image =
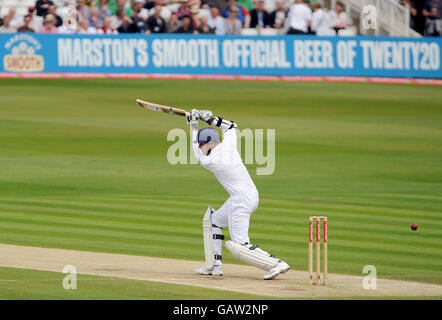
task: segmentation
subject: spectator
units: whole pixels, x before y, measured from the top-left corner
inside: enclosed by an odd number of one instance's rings
[[[417,13],[416,7],[413,1],[409,0],[400,0],[400,4],[409,9],[410,13],[410,27],[413,29],[415,29],[415,25],[416,21]]]
[[[224,20],[220,14],[219,9],[216,7],[212,7],[210,10],[210,14],[207,22],[209,27],[215,30],[216,35],[224,35],[225,33],[225,29]]]
[[[191,12],[190,16],[192,21],[193,29],[196,30],[199,28],[200,24],[200,20],[198,17],[199,11],[199,7],[195,5],[191,7],[190,12]]]
[[[148,31],[151,33],[166,33],[167,31],[167,25],[165,20],[160,16],[161,12],[162,6],[159,5],[155,7],[155,10],[154,15],[150,16],[148,20],[147,21]]]
[[[56,6],[54,5],[50,5],[48,10],[48,14],[52,14],[55,17],[56,21],[56,27],[60,27],[63,23],[63,21],[61,17],[56,14]]]
[[[266,11],[271,13],[272,12],[276,10],[276,6],[277,0],[264,0],[264,7]],[[253,0],[253,1],[256,6],[256,0]],[[293,2],[293,0],[286,0],[289,1]]]
[[[350,20],[348,16],[345,11],[345,5],[340,1],[339,0],[336,4],[335,10],[330,13],[330,15],[332,19],[333,26],[337,33],[338,30],[345,29],[349,24],[350,26]]]
[[[129,0],[117,0],[116,3],[116,8],[113,14],[117,14],[116,13],[118,9],[122,9],[128,17],[132,16],[132,9],[127,5],[127,1]]]
[[[201,19],[201,21],[200,25],[198,29],[198,33],[201,34],[214,34],[215,32],[215,28],[211,28],[208,24],[208,18],[207,16],[203,16]]]
[[[58,33],[61,34],[76,34],[78,30],[76,21],[70,20],[69,21],[65,21],[63,25],[58,28]]]
[[[28,11],[27,14],[31,15],[33,17],[35,12],[36,12],[35,7],[28,7]],[[32,18],[31,24],[28,26],[34,30],[34,32],[37,32],[37,28],[35,27],[35,23],[34,18]],[[24,21],[24,18],[23,19]]]
[[[303,0],[295,0],[295,4],[290,7],[289,13],[287,18],[290,25],[290,27],[287,34],[308,34],[308,29],[311,24],[312,12],[310,8],[306,6]]]
[[[176,11],[177,14],[180,21],[184,16],[189,15],[190,15],[190,8],[187,0],[179,0],[180,7],[179,5],[179,7]]]
[[[314,12],[312,16],[311,30],[319,36],[331,36],[336,35],[336,33],[333,29],[333,23],[331,18],[329,14],[323,8],[322,10],[322,5],[319,3],[315,3],[313,7],[314,8]]]
[[[156,5],[160,5],[161,7],[161,14],[160,12],[161,17],[167,21],[170,19],[172,13],[171,9],[167,8],[162,4],[166,1],[162,0],[155,0]],[[153,8],[149,10],[149,15],[153,15],[155,11],[155,9]]]
[[[107,17],[105,17],[103,21],[103,25],[98,31],[99,34],[113,35],[118,34],[118,31],[115,29],[111,27],[112,22],[112,18],[109,16]]]
[[[89,24],[89,20],[87,19],[83,19],[80,24],[78,32],[78,34],[82,34],[93,35],[97,34],[97,29]]]
[[[283,28],[286,20],[287,14],[284,8],[284,1],[282,0],[278,0],[276,4],[276,10],[271,13],[271,19],[273,28],[278,29],[279,29]]]
[[[232,7],[237,7],[236,14],[236,18],[240,20],[243,27],[245,28],[249,28],[250,24],[250,13],[245,7],[238,5],[236,0],[229,0],[229,7],[223,11],[222,10],[221,14],[224,18],[228,18]]]
[[[149,10],[144,7],[145,5],[145,0],[135,0],[134,2],[134,6],[133,10],[137,10],[139,11],[138,16],[144,20],[146,22],[149,17]]]
[[[85,0],[77,0],[77,5],[76,10],[77,8],[77,13],[80,17],[80,20],[87,19],[91,18],[90,17],[90,7],[85,4]]]
[[[139,33],[147,33],[145,32],[149,30],[148,29],[146,21],[139,15],[140,11],[140,9],[139,8],[135,8],[133,11],[132,22],[136,25],[138,34]]]
[[[181,26],[181,24],[176,13],[172,13],[172,14],[169,20],[167,22],[166,20],[167,28],[167,32],[170,33],[177,33],[178,30]]]
[[[3,23],[1,27],[0,28],[0,33],[15,33],[16,31],[16,29],[10,26],[10,19],[12,19],[8,16],[5,16],[3,19]]]
[[[28,32],[33,33],[36,31],[29,26],[32,24],[32,19],[33,19],[31,14],[27,14],[24,18],[24,25],[17,29],[18,32]]]
[[[58,32],[58,28],[54,25],[56,24],[56,20],[54,16],[51,14],[47,14],[44,19],[44,22],[42,27],[40,28],[39,33],[52,34],[57,34]]]
[[[48,13],[49,7],[50,5],[54,5],[53,1],[49,0],[38,0],[35,5],[36,11],[38,16],[45,17]]]
[[[239,10],[237,6],[232,6],[229,13],[229,17],[225,19],[225,34],[230,35],[240,35],[242,30],[242,25],[241,21],[237,18],[237,15]]]
[[[190,7],[195,6],[197,6],[199,9],[201,6],[202,0],[189,0],[189,3]]]
[[[423,15],[426,17],[426,21],[424,35],[427,36],[442,36],[442,0],[427,0],[424,7],[423,11]]]
[[[100,19],[100,13],[99,8],[95,7],[92,7],[90,11],[89,21],[89,25],[94,28],[98,29],[101,27],[102,23]]]
[[[137,27],[129,17],[124,13],[123,16],[123,18],[121,26],[117,29],[118,33],[136,33],[138,32],[138,28]]]
[[[227,0],[204,0],[204,6],[208,7],[209,8],[216,7],[222,12],[229,7],[228,6]]]
[[[144,8],[148,10],[149,11],[155,7],[156,5],[155,0],[149,0],[145,1],[145,3]]]
[[[264,8],[264,0],[258,0],[256,6],[256,8],[251,11],[250,14],[251,18],[250,27],[253,28],[264,28],[269,27],[272,25],[271,16]]]
[[[104,19],[107,17],[113,16],[111,11],[107,5],[107,0],[100,0],[97,9],[98,7],[98,22],[95,24],[98,24],[100,26],[104,25]]]
[[[9,11],[8,15],[10,19],[10,23],[9,21],[10,27],[11,27],[16,29],[23,25],[24,22],[22,17],[20,17],[16,16],[16,9],[13,7],[11,7]]]
[[[118,30],[118,29],[121,25],[123,23],[123,19],[125,15],[124,10],[122,9],[118,9],[115,15],[111,17],[112,21],[111,26],[112,28]]]
[[[311,0],[304,0],[304,4],[313,12],[313,10],[311,4]],[[308,27],[308,32],[306,33],[311,34],[316,34],[312,31],[311,27],[311,23]]]
[[[176,32],[179,33],[193,33],[194,31],[192,23],[192,20],[190,16],[186,15],[187,16],[183,16],[181,20],[181,25]]]

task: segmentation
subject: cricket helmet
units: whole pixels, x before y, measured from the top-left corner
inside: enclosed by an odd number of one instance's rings
[[[198,132],[196,141],[193,142],[196,143],[207,143],[209,142],[214,143],[218,143],[219,141],[219,137],[218,133],[215,129],[208,127],[201,129]]]

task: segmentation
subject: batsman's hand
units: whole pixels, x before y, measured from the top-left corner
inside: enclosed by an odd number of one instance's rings
[[[198,123],[199,111],[196,109],[192,109],[190,113],[190,116],[187,117],[187,124],[188,124],[192,127],[198,129]]]
[[[211,125],[214,119],[212,112],[208,110],[202,110],[200,111],[199,112],[199,118],[201,119],[210,125]]]

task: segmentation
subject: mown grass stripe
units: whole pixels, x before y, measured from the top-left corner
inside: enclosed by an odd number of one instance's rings
[[[362,239],[354,239],[353,241],[341,240],[335,240],[331,242],[329,247],[331,252],[334,250],[347,250],[351,252],[355,250],[363,250],[364,254],[373,253],[387,253],[392,256],[397,255],[405,255],[410,256],[411,259],[416,259],[417,257],[424,256],[431,257],[436,260],[442,253],[440,249],[436,248],[420,248],[412,251],[406,244],[396,244],[398,243],[390,244],[391,243],[381,246],[381,244],[377,242],[368,242]],[[272,239],[265,235],[266,236],[255,234],[253,238],[252,237],[254,243],[266,243],[277,246],[281,248],[287,247],[293,250],[298,247],[307,248],[307,242],[300,239],[293,239],[289,241],[285,239]]]
[[[404,242],[402,238],[395,237],[391,237],[387,235],[380,235],[379,237],[375,237],[370,234],[366,234],[363,236],[358,236],[350,234],[344,234],[346,235],[333,236],[330,240],[333,245],[338,241],[359,242],[365,243],[373,245],[376,244],[382,246],[387,242],[393,246],[398,247],[402,247],[410,249],[409,247],[418,249],[421,252],[429,251],[431,253],[435,251],[440,251],[440,244],[436,241],[431,241],[431,239],[417,239]],[[287,242],[296,245],[303,244],[307,245],[307,237],[297,234],[291,236],[278,234],[273,235],[266,232],[260,232],[260,230],[254,230],[252,240],[262,239]]]
[[[286,217],[285,212],[290,215],[297,214],[302,214],[306,216],[316,215],[333,214],[334,218],[341,217],[359,219],[376,219],[380,221],[388,221],[390,218],[402,221],[408,218],[406,217],[415,218],[424,221],[430,221],[442,225],[442,218],[438,211],[433,214],[419,214],[414,211],[410,211],[407,215],[403,212],[391,212],[388,214],[384,211],[365,210],[366,208],[351,209],[341,208],[336,208],[308,207],[297,205],[290,209],[280,209],[263,206],[259,206],[257,213],[268,212],[275,212],[275,215]],[[33,201],[31,202],[34,206],[55,207],[85,208],[92,209],[104,209],[109,210],[122,209],[126,210],[133,209],[146,210],[146,206],[139,206],[128,203],[122,204],[121,203],[110,205],[108,201],[103,203],[79,201],[41,201],[37,202]],[[173,207],[168,204],[167,207],[154,207],[150,206],[147,208],[159,211],[168,212],[172,209],[188,210],[189,207],[187,202],[183,202],[184,206]],[[205,207],[197,205],[198,210],[187,211],[186,214],[193,215],[202,215]],[[11,204],[23,204],[26,200],[18,201],[2,201]],[[151,201],[161,203],[163,201]],[[83,203],[80,206],[79,202]]]
[[[150,223],[119,223],[118,221],[112,222],[108,220],[100,221],[94,221],[81,219],[55,218],[47,219],[47,215],[36,215],[30,216],[23,214],[19,214],[4,212],[0,221],[4,222],[11,221],[23,221],[24,223],[46,225],[50,225],[54,223],[62,225],[80,227],[87,229],[90,228],[107,228],[116,231],[125,231],[135,233],[147,233],[145,232],[163,234],[168,232],[182,236],[199,235],[201,234],[200,230],[196,230],[193,228],[188,228],[174,227],[166,224]]]
[[[267,207],[267,203],[271,204],[270,208],[279,209],[283,212],[288,212],[296,208],[308,210],[309,208],[320,211],[325,208],[329,211],[340,210],[340,211],[359,212],[368,214],[372,212],[381,212],[385,213],[390,212],[401,215],[406,214],[415,215],[419,213],[424,214],[428,212],[438,213],[438,210],[424,210],[412,208],[396,208],[385,206],[364,204],[340,203],[325,201],[289,200],[285,200],[290,203],[281,207],[281,202],[285,201],[279,199],[261,198],[260,201],[260,207]],[[214,201],[221,205],[228,198],[214,198],[208,199],[203,197],[185,196],[180,196],[190,201],[182,201],[170,200],[170,198],[165,198],[164,200],[158,199],[162,196],[157,196],[153,199],[145,199],[149,197],[147,195],[146,198],[132,197],[112,197],[107,198],[93,197],[82,197],[76,198],[76,201],[83,202],[91,202],[87,199],[102,200],[102,203],[126,201],[147,202],[156,202],[170,204],[174,204],[195,206],[197,209],[200,205],[204,208],[210,201]],[[7,198],[1,197],[0,200],[7,199],[22,201],[24,198]],[[64,199],[64,201],[72,201],[72,197],[68,199]],[[174,199],[180,195],[173,195]],[[63,200],[59,197],[60,199],[54,201],[59,201]],[[197,199],[202,200],[203,201],[194,201]]]
[[[187,208],[178,208],[159,206],[141,207],[143,206],[131,206],[131,207],[120,205],[114,205],[110,206],[104,203],[102,204],[93,204],[89,203],[87,204],[81,205],[75,202],[68,204],[67,203],[55,205],[55,204],[48,205],[41,203],[30,203],[17,202],[13,203],[5,204],[0,204],[0,206],[20,206],[27,207],[56,208],[86,209],[95,210],[105,210],[111,212],[120,212],[124,211],[139,212],[153,211],[154,210],[157,212],[177,212],[188,215],[203,215],[203,213],[191,211]]]
[[[260,198],[260,203],[270,203],[276,207],[292,208],[296,205],[302,205],[307,207],[311,206],[315,206],[331,208],[347,208],[353,210],[359,208],[363,208],[366,210],[372,210],[376,211],[383,210],[393,210],[406,213],[409,212],[425,212],[429,211],[432,212],[437,211],[438,207],[442,207],[440,204],[432,209],[425,208],[414,206],[409,204],[405,205],[391,204],[376,204],[372,201],[363,201],[359,199],[355,202],[344,200],[339,201],[327,199],[305,199],[301,198],[285,199],[273,199],[269,197]],[[357,197],[362,197],[366,194],[352,193],[352,196]],[[332,192],[328,194],[332,197]]]
[[[153,223],[164,226],[175,226],[180,228],[199,229],[200,221],[196,219],[185,218],[180,215],[176,216],[169,213],[167,216],[159,215],[154,215],[150,212],[134,216],[128,212],[110,214],[109,211],[101,213],[80,210],[79,214],[75,209],[73,214],[71,209],[59,214],[58,209],[49,209],[34,210],[36,209],[28,210],[20,207],[12,209],[10,207],[6,212],[11,212],[22,213],[31,216],[34,214],[46,215],[54,218],[61,217],[64,219],[83,219],[93,221],[107,221],[119,223]],[[360,230],[357,234],[351,232],[350,236],[366,236],[366,233],[374,234],[372,231],[376,231],[378,237],[382,238],[381,232],[385,231],[390,236],[407,236],[406,232],[398,230],[397,223],[390,225],[385,224],[365,223],[362,228],[360,224],[338,224],[336,220],[334,228],[338,234],[349,234],[353,229]],[[256,217],[254,216],[252,220],[252,226],[263,227],[267,225],[271,228],[272,225],[278,225],[274,219],[260,216]],[[305,223],[296,219],[283,219],[290,224],[285,224],[285,226],[290,227],[293,234],[297,231],[302,232],[306,227]],[[442,232],[437,229],[431,229],[427,228],[425,235],[427,240],[432,240],[433,237],[438,238],[442,237]]]
[[[115,212],[109,213],[108,211],[104,212],[86,210],[66,209],[63,210],[59,209],[37,209],[35,208],[25,209],[13,207],[6,209],[2,208],[2,212],[7,212],[11,213],[24,214],[29,216],[36,215],[44,215],[53,217],[57,217],[69,219],[81,219],[95,221],[105,221],[125,223],[146,223],[153,222],[165,225],[165,226],[170,225],[179,226],[185,228],[190,228],[196,225],[201,225],[200,219],[194,218],[185,218],[180,215],[178,217],[171,214],[165,215],[158,215],[154,212],[139,214],[135,214],[124,212]]]
[[[9,222],[2,222],[0,230],[19,230],[29,232],[40,232],[41,235],[49,236],[50,235],[65,235],[68,237],[75,236],[78,238],[82,238],[86,237],[92,241],[96,239],[106,239],[110,241],[121,241],[135,243],[139,243],[148,241],[153,242],[184,245],[195,245],[202,242],[197,236],[193,237],[186,236],[175,236],[168,234],[161,233],[163,234],[148,233],[144,234],[128,232],[123,232],[95,227],[93,229],[83,228],[67,227],[66,225],[57,223],[50,223],[44,225],[26,222],[19,219],[13,220]]]
[[[370,217],[379,215],[383,217],[397,218],[414,217],[422,217],[430,219],[442,220],[440,216],[438,210],[431,213],[427,212],[423,213],[421,212],[411,211],[407,213],[399,212],[395,210],[366,210],[364,207],[351,209],[344,207],[337,208],[339,207],[332,208],[312,206],[311,207],[299,205],[295,205],[292,209],[285,209],[275,208],[264,206],[260,206],[258,210],[265,211],[272,211],[277,212],[281,214],[287,213],[298,212],[300,211],[310,216],[319,213],[327,212],[335,214],[347,214],[360,215],[364,217]]]
[[[178,227],[189,228],[193,228],[199,225],[199,219],[189,222],[189,218],[173,217],[172,219],[170,214],[166,217],[154,215],[143,214],[142,218],[136,216],[135,219],[125,212],[114,217],[109,217],[109,212],[98,214],[94,211],[93,212],[77,213],[71,215],[66,212],[60,213],[56,209],[54,213],[49,213],[45,210],[39,211],[34,209],[33,211],[25,211],[25,214],[31,215],[34,213],[48,215],[54,217],[59,216],[65,218],[82,218],[88,220],[109,221],[133,223],[150,223],[154,222],[165,226],[170,225],[174,225]],[[384,231],[390,231],[388,235],[399,235],[404,236],[408,233],[398,231],[396,223],[388,227],[385,223],[380,225],[371,223],[370,225],[364,224],[365,228],[361,228],[359,224],[351,224],[347,223],[345,227],[337,224],[334,228],[344,234],[344,231],[356,228],[361,231],[357,235],[364,236],[365,232],[370,233],[371,230],[375,230],[379,232]],[[270,227],[275,224],[273,219],[268,219],[264,217],[253,218],[252,223],[256,227],[266,226],[267,222],[271,220],[272,224],[269,224]],[[298,230],[302,232],[303,228],[306,228],[303,223],[294,219],[290,219],[291,224],[288,226],[294,231]],[[425,236],[427,240],[431,240],[432,235],[437,238],[442,237],[442,233],[438,228],[436,232],[431,232],[431,230],[426,230]],[[8,209],[12,212],[22,213],[21,208],[14,210]],[[381,236],[379,233],[377,236]]]

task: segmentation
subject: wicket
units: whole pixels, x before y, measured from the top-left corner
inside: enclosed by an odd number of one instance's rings
[[[327,285],[328,279],[327,280],[328,272],[328,254],[327,250],[328,236],[328,226],[327,217],[323,216],[313,216],[309,218],[309,249],[308,268],[310,284],[320,284],[320,274],[321,270],[320,263],[320,252],[321,240],[320,231],[321,218],[323,221],[323,250],[324,248],[323,257],[323,285]],[[313,223],[315,220],[316,238],[316,274],[313,278]]]

